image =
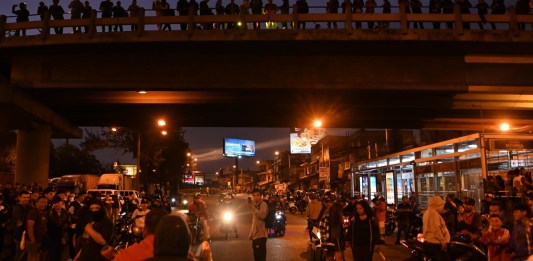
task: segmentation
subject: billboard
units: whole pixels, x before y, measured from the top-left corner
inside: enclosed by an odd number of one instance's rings
[[[237,156],[250,157],[255,156],[255,151],[256,147],[255,145],[255,141],[239,139],[231,138],[224,138],[223,143],[223,152],[224,156],[229,157],[239,157]]]
[[[291,154],[311,154],[311,146],[317,143],[321,139],[325,136],[326,130],[322,128],[292,128],[290,134],[290,144]]]

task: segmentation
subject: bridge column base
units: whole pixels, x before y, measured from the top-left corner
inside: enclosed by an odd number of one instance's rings
[[[49,169],[51,129],[49,125],[41,125],[34,130],[17,130],[17,137],[16,165],[15,176],[15,183],[17,183],[29,185],[35,182],[45,189],[48,184]]]

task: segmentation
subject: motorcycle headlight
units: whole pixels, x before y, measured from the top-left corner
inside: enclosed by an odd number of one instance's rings
[[[225,212],[223,218],[225,221],[231,221],[233,218],[233,214],[229,212]]]
[[[175,203],[176,199],[174,198],[172,198],[171,201],[173,203]]]
[[[276,215],[275,218],[277,219],[281,219],[283,217],[280,215]]]
[[[183,204],[186,205],[188,204],[188,201],[187,200],[183,200]]]

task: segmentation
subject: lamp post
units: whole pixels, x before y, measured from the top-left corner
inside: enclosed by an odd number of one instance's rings
[[[142,132],[140,129],[137,134],[137,181],[137,187],[138,191],[141,191],[141,144],[141,140]],[[163,119],[159,119],[157,122],[158,127],[161,128],[166,126],[166,121]],[[163,136],[167,135],[167,131],[163,129],[159,131]]]

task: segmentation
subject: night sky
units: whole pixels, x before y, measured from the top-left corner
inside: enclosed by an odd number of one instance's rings
[[[256,157],[245,158],[239,159],[239,169],[244,169],[257,170],[256,163],[257,160],[271,160],[275,158],[274,151],[289,151],[289,128],[223,128],[185,127],[185,139],[188,143],[193,155],[191,156],[198,159],[198,170],[210,173],[215,173],[218,169],[234,165],[234,158],[227,158],[222,156],[223,138],[236,138],[250,140],[256,141]],[[107,149],[94,152],[96,156],[104,166],[117,160],[122,164],[136,165],[136,159],[130,154],[124,154],[123,151],[114,149]],[[326,135],[338,135],[345,136],[356,131],[356,129],[327,129]],[[66,141],[64,140],[53,140],[54,146],[59,146]],[[69,143],[78,145],[81,139],[70,140]],[[92,128],[82,127],[84,130]],[[93,130],[101,129],[98,127]]]

